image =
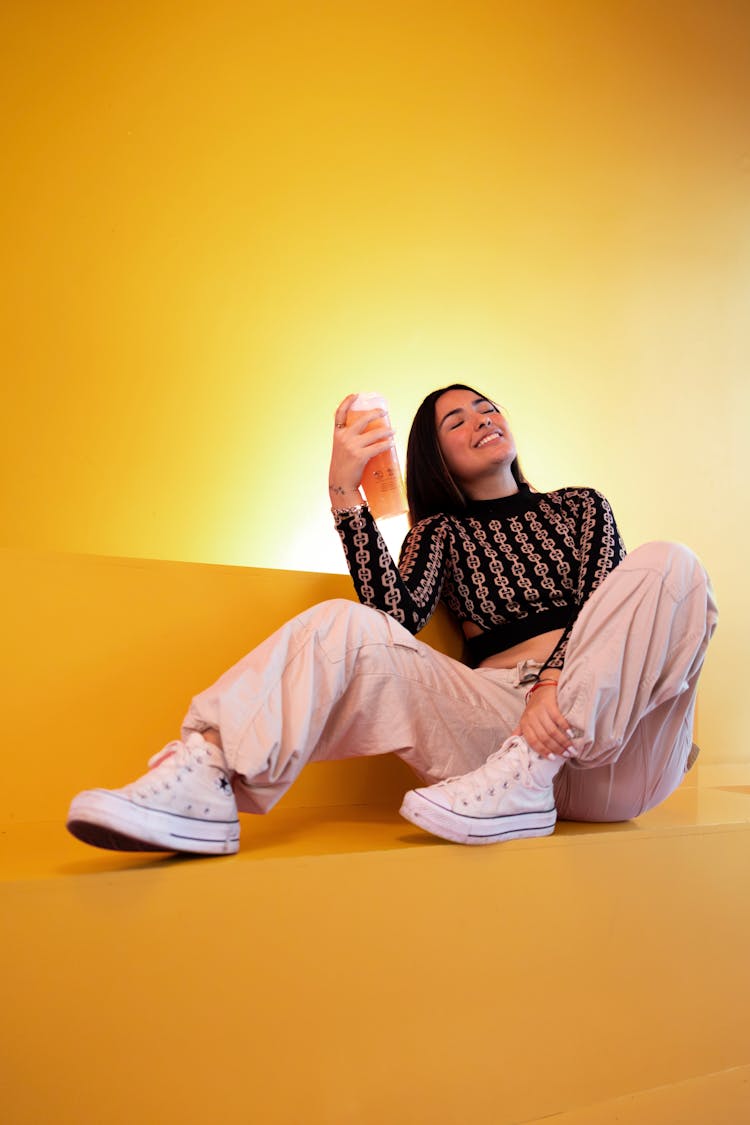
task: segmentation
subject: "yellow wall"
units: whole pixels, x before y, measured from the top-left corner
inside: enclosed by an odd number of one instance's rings
[[[748,621],[746,486],[739,431],[747,421],[750,75],[745,56],[750,14],[745,2],[522,3],[396,0],[307,2],[228,0],[199,3],[6,0],[0,18],[5,267],[0,281],[4,396],[0,524],[6,546],[267,566],[341,568],[341,555],[327,512],[326,477],[332,409],[349,390],[378,389],[389,397],[402,440],[419,399],[434,386],[461,377],[488,389],[510,408],[528,474],[539,487],[592,482],[610,495],[629,546],[653,537],[680,538],[695,546],[713,573],[724,616],[702,693],[701,736],[715,762],[747,758],[741,679]]]

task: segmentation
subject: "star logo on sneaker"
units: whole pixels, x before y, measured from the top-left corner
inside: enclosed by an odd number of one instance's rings
[[[226,775],[222,775],[217,781],[217,786],[223,793],[228,794],[231,792],[231,786],[229,780]]]

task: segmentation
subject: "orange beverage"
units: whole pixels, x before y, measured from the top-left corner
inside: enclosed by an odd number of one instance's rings
[[[369,506],[374,519],[399,515],[408,509],[403,481],[396,450],[393,448],[371,458],[366,464],[361,483]],[[388,411],[384,397],[371,393],[357,395],[347,414],[347,425],[353,424],[364,412],[380,409]],[[390,422],[387,414],[369,424],[365,430],[390,429]]]

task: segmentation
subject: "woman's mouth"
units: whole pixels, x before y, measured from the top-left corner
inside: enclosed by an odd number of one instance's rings
[[[476,447],[479,448],[494,440],[499,440],[502,436],[501,432],[495,432],[489,433],[482,438],[477,444]]]

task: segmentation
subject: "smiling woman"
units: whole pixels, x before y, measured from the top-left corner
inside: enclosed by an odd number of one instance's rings
[[[416,413],[407,448],[407,490],[412,524],[396,564],[359,490],[366,464],[394,444],[391,428],[372,427],[384,411],[364,411],[349,419],[355,395],[348,396],[335,412],[329,485],[333,515],[361,605],[338,600],[315,606],[281,628],[206,690],[193,698],[178,739],[154,757],[151,772],[123,789],[86,791],[73,800],[67,827],[80,839],[101,847],[224,854],[239,848],[238,809],[265,813],[278,801],[307,761],[395,752],[431,785],[407,793],[401,811],[407,819],[450,841],[479,844],[552,833],[558,816],[588,820],[626,820],[662,801],[679,783],[690,762],[696,683],[717,617],[709,581],[698,559],[685,546],[651,543],[626,556],[609,502],[591,487],[569,487],[546,493],[533,492],[520,470],[515,441],[504,415],[491,399],[460,383],[429,394]],[[460,663],[414,639],[442,600],[465,630],[468,660]]]
[[[466,495],[474,499],[482,499],[500,495],[510,495],[518,489],[510,467],[516,456],[514,440],[507,423],[496,406],[486,399],[473,397],[473,391],[454,389],[440,397],[437,424],[438,439],[449,470]]]
[[[436,511],[450,512],[463,510],[469,490],[481,489],[483,483],[477,473],[478,466],[484,464],[488,490],[496,495],[508,494],[527,482],[520,467],[512,434],[501,408],[474,389],[463,384],[452,384],[428,395],[417,410],[410,432],[407,453],[406,476],[410,511],[413,523]],[[496,433],[504,439],[496,451],[498,459],[505,467],[503,484],[490,470],[492,462],[467,461],[465,468],[467,480],[463,480],[462,464],[458,459],[462,445],[469,446],[486,435],[476,435],[477,422],[487,424],[488,433]]]

